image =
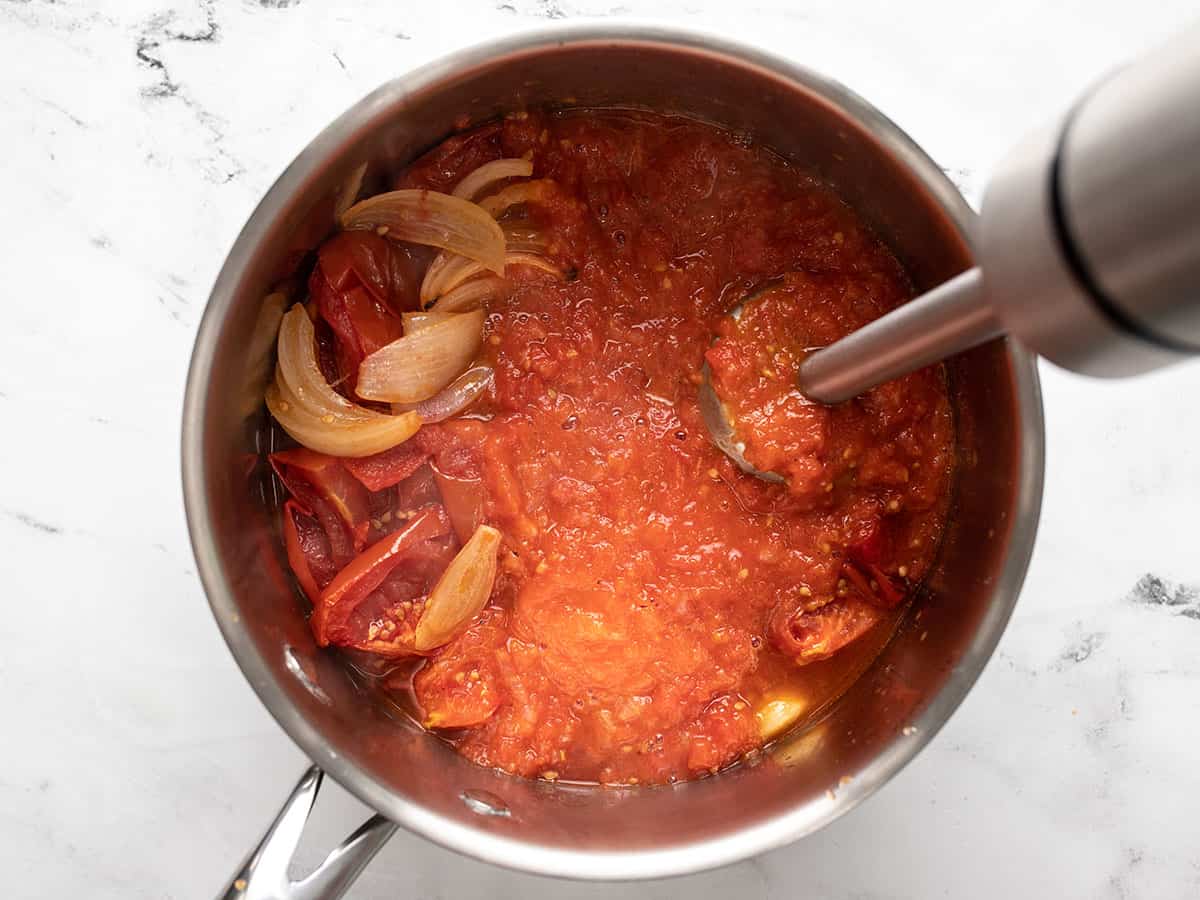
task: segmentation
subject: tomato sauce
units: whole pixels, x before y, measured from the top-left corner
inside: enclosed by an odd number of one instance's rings
[[[489,305],[481,360],[496,369],[493,387],[462,416],[423,430],[399,449],[403,480],[389,479],[368,463],[346,463],[368,490],[364,546],[395,530],[422,497],[442,498],[449,517],[430,542],[439,565],[476,522],[461,522],[464,508],[504,534],[492,601],[463,634],[425,659],[401,660],[372,616],[387,588],[416,610],[435,573],[408,573],[402,599],[391,575],[347,625],[377,632],[337,643],[374,653],[377,688],[476,763],[529,777],[622,783],[657,783],[700,777],[734,763],[774,736],[762,710],[782,698],[802,724],[835,700],[880,651],[934,555],[946,513],[955,434],[942,372],[934,367],[883,386],[835,409],[810,404],[792,386],[802,357],[885,312],[912,295],[905,273],[887,249],[826,184],[763,149],[700,122],[639,113],[523,114],[452,138],[403,171],[396,186],[448,191],[474,167],[501,157],[526,157],[552,188],[515,223],[538,236],[566,279],[529,267],[509,266],[504,298]],[[696,399],[706,361],[753,463],[786,477],[777,485],[745,475],[711,444]],[[320,544],[321,496],[285,513],[290,558],[300,577],[328,584],[337,548]]]

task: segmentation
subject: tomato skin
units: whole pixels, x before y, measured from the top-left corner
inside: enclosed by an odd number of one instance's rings
[[[426,462],[437,457],[440,461],[445,458],[444,464],[437,466],[438,470],[453,468],[458,454],[463,448],[451,433],[453,429],[437,424],[429,424],[424,426],[406,442],[371,456],[340,460],[346,469],[370,492],[378,492],[396,485],[411,477]],[[461,477],[455,472],[454,477]]]
[[[846,549],[848,559],[859,564],[872,566],[880,564],[888,553],[888,543],[880,518],[875,515],[859,524],[859,531],[849,539]]]
[[[830,658],[848,645],[862,637],[883,619],[884,615],[877,605],[863,599],[853,593],[843,598],[836,599],[815,610],[794,612],[777,610],[770,623],[770,630],[773,641],[780,651],[792,657],[797,665],[805,665]]]
[[[482,522],[485,497],[483,484],[481,478],[460,477],[446,473],[435,464],[432,469],[435,480],[455,532],[461,542],[465,543]]]
[[[420,283],[415,262],[408,250],[371,232],[353,231],[339,233],[323,244],[309,282],[310,295],[321,317],[329,326],[335,337],[339,382],[344,381],[349,389],[356,383],[358,367],[367,356],[402,336],[403,326],[399,312],[417,308]]]
[[[887,609],[895,607],[904,601],[906,595],[902,590],[897,589],[891,579],[878,566],[870,564],[865,565],[868,574],[864,574],[858,567],[848,563],[843,569],[844,576],[855,588],[862,599],[882,606]]]
[[[410,166],[399,176],[395,185],[396,189],[419,188],[450,192],[465,175],[479,166],[501,156],[500,145],[501,123],[493,122],[450,137],[444,141]]]
[[[501,652],[507,637],[504,611],[493,607],[484,610],[466,632],[429,660],[413,679],[413,688],[423,712],[426,727],[446,729],[474,726],[487,721],[499,708],[504,696],[496,664],[496,653]]]
[[[451,526],[441,506],[430,506],[422,510],[403,528],[374,543],[345,566],[321,593],[310,623],[319,646],[326,646],[332,643],[351,643],[354,639],[346,633],[350,617],[355,610],[411,552],[416,545],[449,532]]]
[[[358,369],[363,359],[381,347],[403,335],[402,320],[388,311],[361,286],[339,291],[328,284],[320,268],[314,270],[309,286],[311,296],[321,317],[331,328],[335,337],[336,360],[340,381],[345,381],[350,389],[356,384]]]
[[[378,492],[394,486],[413,475],[429,458],[429,453],[419,439],[421,431],[413,438],[388,450],[370,456],[344,460],[345,468],[370,492]]]
[[[354,478],[338,458],[303,448],[296,448],[271,454],[269,460],[277,475],[303,509],[321,519],[332,544],[337,544],[336,523],[326,520],[325,505],[334,512],[352,542],[356,553],[364,547],[370,528],[369,514],[370,500],[366,489]],[[342,556],[338,549],[335,545],[335,556]]]
[[[346,291],[359,284],[385,311],[393,313],[414,310],[419,306],[419,277],[417,263],[407,248],[369,231],[339,232],[323,244],[319,250],[318,264],[330,286],[337,291]]]
[[[305,510],[295,499],[289,499],[284,503],[283,526],[286,552],[290,566],[310,602],[316,603],[322,588],[330,582],[336,573],[336,567],[331,557],[328,540],[318,519]]]
[[[372,591],[354,608],[346,622],[333,636],[337,645],[364,651],[389,660],[423,655],[415,649],[416,629],[422,617],[429,592],[452,560],[458,548],[458,542],[450,535],[446,534],[414,544],[401,563],[391,570],[380,585]]]

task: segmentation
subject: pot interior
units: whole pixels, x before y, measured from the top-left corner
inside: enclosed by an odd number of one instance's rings
[[[498,44],[386,86],[360,103],[309,146],[271,191],[245,228],[214,289],[193,362],[185,427],[185,480],[194,545],[215,614],[247,677],[286,730],[339,781],[386,815],[452,847],[501,863],[541,872],[600,878],[634,877],[697,869],[748,855],[817,828],[867,795],[906,761],[955,708],[997,641],[1023,576],[1037,503],[1030,467],[1040,447],[1041,422],[1032,367],[1024,355],[1000,341],[952,360],[949,371],[958,428],[958,462],[954,501],[941,557],[924,593],[878,661],[815,727],[780,742],[759,761],[702,781],[656,789],[607,789],[526,781],[476,767],[415,726],[387,715],[354,686],[338,656],[316,648],[282,552],[263,451],[262,367],[248,360],[258,308],[277,277],[329,232],[336,191],[360,162],[368,163],[368,182],[395,170],[460,127],[530,106],[639,107],[694,116],[745,134],[826,178],[894,250],[920,290],[931,287],[972,264],[965,234],[971,213],[938,169],[878,114],[838,87],[772,60],[642,31],[640,39],[614,33]]]

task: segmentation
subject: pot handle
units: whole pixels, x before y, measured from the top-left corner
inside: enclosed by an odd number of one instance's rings
[[[303,775],[259,843],[239,868],[217,900],[335,900],[340,899],[373,857],[396,831],[396,824],[377,814],[370,818],[329,854],[311,874],[299,881],[290,881],[288,867],[298,846],[324,777],[323,770],[313,765]]]

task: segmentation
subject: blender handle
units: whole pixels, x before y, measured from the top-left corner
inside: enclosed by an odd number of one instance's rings
[[[1085,374],[1114,377],[1141,373],[1200,354],[1200,25],[1101,81],[1055,124],[1028,137],[1003,160],[986,188],[981,212],[979,258],[988,297],[1008,332],[1061,366]]]
[[[976,252],[977,266],[803,360],[798,379],[800,390],[816,402],[839,403],[879,384],[1007,333],[1058,365],[1082,373],[1111,378],[1136,374],[1200,355],[1200,27],[1195,27],[1100,83],[1057,121],[1026,138],[1003,160],[986,187],[980,218]]]
[[[342,897],[367,864],[396,831],[396,824],[377,814],[370,818],[329,854],[316,870],[300,881],[290,881],[288,869],[300,841],[325,775],[320,768],[313,766],[305,772],[258,844],[239,868],[216,900],[335,900]]]

